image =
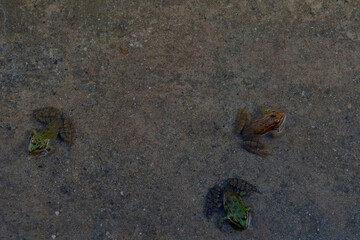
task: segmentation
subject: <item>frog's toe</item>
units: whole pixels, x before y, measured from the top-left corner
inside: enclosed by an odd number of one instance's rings
[[[47,147],[44,152],[44,156],[46,156],[50,154],[53,154],[56,150],[56,148],[52,146],[47,146]]]

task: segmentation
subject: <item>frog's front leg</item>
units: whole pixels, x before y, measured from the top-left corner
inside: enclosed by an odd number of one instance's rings
[[[265,149],[265,145],[263,141],[259,140],[253,140],[249,141],[244,141],[244,143],[243,144],[245,149],[250,152],[258,155],[262,157],[267,157],[265,156],[271,155],[271,153]]]
[[[273,131],[272,130],[272,134],[271,132],[273,138],[277,138],[281,137],[285,134],[285,130],[283,129],[281,130],[277,131],[279,130]]]
[[[45,148],[43,152],[44,157],[45,156],[49,154],[51,154],[55,152],[56,148],[50,145],[50,139],[45,139],[45,144],[46,142]]]
[[[44,150],[44,155],[46,155],[54,153],[56,149],[55,147],[48,145],[47,146],[45,152]]]
[[[244,107],[239,113],[237,117],[237,122],[235,130],[236,133],[240,134],[244,127],[244,126],[249,124],[251,119],[251,116],[247,108],[248,107]]]

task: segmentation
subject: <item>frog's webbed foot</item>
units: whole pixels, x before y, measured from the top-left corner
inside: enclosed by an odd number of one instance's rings
[[[52,107],[42,107],[44,108],[40,108],[33,111],[33,116],[39,121],[43,123],[49,123],[55,118],[59,118],[61,113],[59,109]]]
[[[67,142],[72,143],[73,135],[73,126],[72,122],[69,118],[65,118],[63,121],[63,123],[59,130],[59,133],[62,139]]]
[[[250,152],[258,155],[262,157],[265,157],[272,154],[270,152],[266,150],[265,145],[262,141],[258,140],[256,141],[244,141],[243,145],[246,150]]]
[[[236,133],[240,134],[243,129],[245,125],[250,123],[251,116],[249,112],[247,107],[245,107],[238,113],[237,120],[237,121],[235,129],[235,133]]]

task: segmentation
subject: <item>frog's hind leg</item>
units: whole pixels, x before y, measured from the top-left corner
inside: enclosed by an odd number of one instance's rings
[[[210,189],[209,190],[206,197],[204,207],[204,213],[208,219],[210,219],[214,213],[218,213],[220,208],[222,207],[222,190],[220,186],[218,185],[216,185]]]
[[[267,107],[264,107],[264,106],[260,108],[260,111],[262,115],[268,114],[272,112],[273,110],[274,112],[274,110]]]
[[[242,131],[244,127],[244,126],[249,124],[251,119],[251,116],[249,112],[247,107],[245,107],[238,113],[237,120],[237,121],[235,129],[235,133],[240,134]]]
[[[270,152],[266,150],[264,142],[259,140],[255,141],[251,140],[253,141],[244,141],[243,145],[246,150],[250,152],[258,155],[262,157],[266,157],[272,154]]]
[[[59,118],[61,113],[59,109],[52,107],[42,107],[44,108],[40,108],[33,111],[33,116],[39,121],[43,123],[49,123],[55,118]]]
[[[65,141],[71,143],[72,143],[73,137],[73,126],[72,121],[68,118],[64,118],[63,123],[59,130],[60,137]]]
[[[255,185],[253,185],[246,181],[242,179],[238,178],[230,178],[226,180],[226,182],[230,188],[241,196],[249,196],[253,193],[257,193],[261,194],[261,193]]]

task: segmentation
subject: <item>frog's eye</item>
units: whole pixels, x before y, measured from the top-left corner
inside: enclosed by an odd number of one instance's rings
[[[244,220],[247,220],[247,216],[243,216],[242,219],[242,220],[246,221]]]
[[[275,119],[274,121],[275,123],[279,123],[281,121],[279,119]]]

